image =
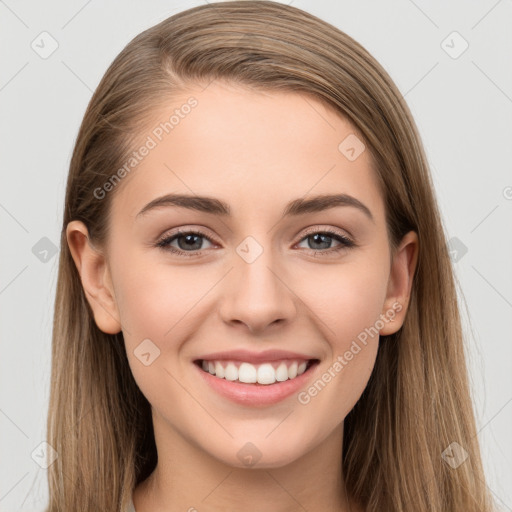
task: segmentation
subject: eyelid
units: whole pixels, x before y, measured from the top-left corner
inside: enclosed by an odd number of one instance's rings
[[[216,244],[221,245],[215,238],[205,232],[202,227],[195,227],[181,226],[174,231],[167,230],[157,238],[156,244],[164,240],[183,234],[197,234],[203,236],[211,242]],[[353,236],[346,230],[347,236],[338,228],[332,227],[325,225],[314,225],[307,228],[302,233],[301,238],[297,240],[297,243],[301,241],[310,234],[322,232],[331,233],[350,239],[350,241],[354,242]]]
[[[314,225],[306,228],[302,235],[302,237],[299,241],[303,240],[307,236],[314,233],[332,233],[350,240],[350,241],[355,243],[354,237],[346,230],[342,230],[339,228],[326,225]]]
[[[173,230],[167,230],[162,234],[158,237],[155,243],[157,244],[167,239],[176,237],[180,235],[192,234],[196,234],[201,236],[209,240],[212,244],[221,245],[215,238],[208,234],[200,226],[199,228],[195,227],[181,226]]]
[[[173,248],[170,244],[182,235],[187,235],[192,234],[197,235],[207,240],[214,245],[221,245],[211,236],[206,233],[202,228],[182,226],[175,230],[167,231],[160,235],[154,245],[164,250],[183,256],[201,256],[206,249],[201,249],[189,251]],[[308,227],[302,234],[301,238],[294,245],[299,244],[313,234],[324,234],[331,238],[336,239],[340,245],[335,248],[331,248],[324,250],[307,249],[306,252],[311,251],[316,255],[325,256],[333,255],[345,249],[349,249],[357,246],[352,236],[348,236],[339,229],[331,226],[312,225]]]

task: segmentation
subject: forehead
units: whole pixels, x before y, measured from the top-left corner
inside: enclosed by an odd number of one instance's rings
[[[153,114],[149,128],[139,137],[140,145],[150,148],[128,175],[114,201],[113,210],[119,212],[123,210],[133,218],[146,203],[163,194],[177,192],[217,197],[230,205],[234,214],[250,208],[254,212],[267,212],[274,207],[281,209],[289,200],[310,195],[341,193],[352,195],[368,205],[376,217],[383,217],[384,207],[372,166],[371,156],[354,126],[346,119],[311,96],[287,91],[255,91],[239,86],[214,81],[204,89],[192,87]]]

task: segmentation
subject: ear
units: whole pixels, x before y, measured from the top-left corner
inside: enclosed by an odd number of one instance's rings
[[[66,237],[70,251],[81,278],[82,285],[87,299],[93,312],[95,321],[99,329],[108,334],[115,334],[121,331],[120,319],[109,270],[106,259],[102,252],[93,247],[89,239],[87,227],[80,221],[70,221],[66,229]]]
[[[383,308],[382,315],[388,320],[384,322],[384,327],[379,331],[380,335],[389,335],[396,332],[402,327],[408,307],[412,285],[418,257],[419,245],[417,233],[413,231],[409,231],[402,239],[393,256],[388,284],[387,293]]]

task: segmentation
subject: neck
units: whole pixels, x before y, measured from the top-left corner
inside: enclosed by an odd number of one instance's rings
[[[279,467],[254,467],[240,468],[225,464],[189,442],[154,413],[155,438],[158,454],[158,463],[152,474],[134,490],[133,499],[136,512],[163,511],[218,512],[228,510],[243,510],[247,512],[294,512],[298,510],[320,510],[342,512],[355,512],[361,510],[348,499],[341,470],[343,423],[333,430],[330,435],[319,444],[289,464]]]

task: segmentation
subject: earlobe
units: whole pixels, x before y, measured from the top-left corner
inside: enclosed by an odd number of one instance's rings
[[[380,331],[380,335],[389,335],[398,331],[402,326],[407,312],[419,250],[419,243],[417,233],[413,231],[409,231],[402,239],[395,252],[391,267],[386,298],[383,310],[382,315],[386,317],[384,321],[384,326]]]
[[[93,312],[95,321],[99,329],[108,334],[115,334],[121,332],[121,323],[109,270],[104,254],[92,246],[89,237],[87,228],[82,221],[72,221],[67,225],[66,232],[67,243],[80,276],[84,292]]]

